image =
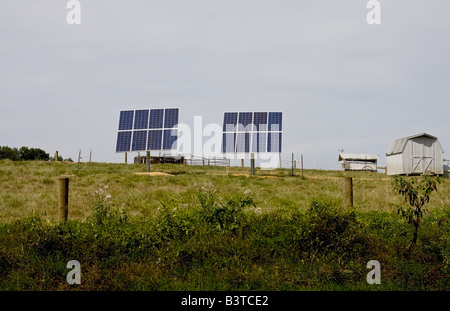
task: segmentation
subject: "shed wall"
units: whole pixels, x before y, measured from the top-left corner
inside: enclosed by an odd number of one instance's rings
[[[393,155],[387,156],[387,175],[397,175],[404,174],[403,171],[403,154],[397,154]]]
[[[435,144],[435,159],[436,157],[435,166],[435,174],[440,174],[441,176],[445,172],[443,164],[444,161],[443,152],[442,146],[440,144],[438,140]]]

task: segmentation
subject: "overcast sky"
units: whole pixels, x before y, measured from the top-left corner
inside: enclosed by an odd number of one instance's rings
[[[84,161],[92,148],[94,162],[123,162],[123,154],[115,154],[119,111],[128,109],[180,107],[180,122],[192,125],[194,116],[203,116],[203,122],[221,124],[224,111],[283,111],[283,166],[290,158],[293,151],[298,159],[303,153],[306,168],[339,169],[338,150],[343,148],[345,152],[379,154],[381,165],[385,163],[385,154],[391,140],[425,132],[438,137],[446,153],[443,157],[450,158],[450,4],[447,0],[381,0],[381,25],[368,25],[366,0],[282,0],[81,0],[81,25],[68,25],[66,0],[0,0],[0,145],[39,147],[53,155],[57,149],[62,157],[76,159],[81,148]]]

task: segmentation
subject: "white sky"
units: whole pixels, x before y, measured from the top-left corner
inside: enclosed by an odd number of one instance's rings
[[[81,148],[85,160],[92,148],[94,162],[123,162],[123,154],[115,154],[119,110],[130,109],[180,107],[180,122],[192,125],[194,116],[202,115],[204,123],[217,123],[221,125],[224,111],[283,111],[283,165],[287,165],[293,151],[298,159],[303,153],[306,168],[339,169],[338,148],[353,153],[380,154],[380,165],[385,164],[385,154],[391,140],[425,132],[438,137],[449,159],[450,144],[450,2],[446,0],[381,0],[381,25],[369,25],[366,21],[367,10],[365,0],[324,1],[312,0],[158,0],[81,0],[81,25],[68,25],[66,21],[66,0],[1,0],[0,5],[0,145],[39,147],[53,155],[57,149],[62,157],[76,159]]]

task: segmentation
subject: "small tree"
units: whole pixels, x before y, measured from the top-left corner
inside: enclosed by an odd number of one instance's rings
[[[425,176],[419,179],[415,177],[394,176],[394,190],[403,196],[404,200],[408,205],[407,207],[397,206],[398,212],[400,214],[408,220],[408,222],[414,226],[414,233],[413,238],[407,249],[408,253],[415,244],[416,244],[418,236],[418,231],[426,204],[430,201],[430,196],[433,191],[437,191],[437,185],[441,183],[439,177]]]

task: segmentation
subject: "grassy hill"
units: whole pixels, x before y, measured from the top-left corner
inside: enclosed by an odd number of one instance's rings
[[[313,200],[322,199],[330,199],[337,202],[342,201],[342,177],[354,177],[354,204],[358,211],[392,211],[391,203],[401,204],[401,198],[393,192],[391,179],[382,173],[305,170],[303,180],[299,170],[295,170],[295,177],[290,176],[292,170],[256,171],[256,176],[249,176],[249,168],[231,167],[233,168],[169,165],[152,165],[152,171],[166,174],[145,175],[145,165],[134,165],[98,163],[82,164],[79,170],[77,163],[56,162],[24,162],[0,161],[0,222],[7,222],[33,214],[47,220],[57,220],[58,192],[58,177],[63,176],[70,176],[69,218],[74,219],[83,219],[90,215],[93,196],[96,190],[106,187],[114,204],[120,206],[125,205],[125,209],[133,215],[145,216],[153,213],[161,206],[160,201],[176,199],[182,204],[196,204],[195,194],[205,183],[212,184],[219,195],[223,196],[250,191],[261,213],[278,211],[289,212],[307,209]],[[446,207],[450,205],[450,180],[444,180],[429,206],[430,209]]]
[[[248,176],[249,168],[204,167],[175,165],[152,165],[153,174],[145,174],[145,165],[85,163],[78,167],[77,163],[47,162],[15,162],[4,160],[0,162],[0,289],[41,290],[93,289],[100,290],[361,290],[436,290],[449,289],[450,231],[450,180],[442,180],[437,192],[432,194],[420,232],[418,243],[411,253],[404,254],[413,230],[392,204],[402,204],[402,198],[394,192],[391,178],[381,173],[306,170],[302,179],[298,169],[293,177],[290,170],[256,171],[256,176]],[[58,224],[58,176],[70,176],[69,222]],[[69,285],[66,281],[66,263],[71,260],[81,261],[82,285]],[[343,209],[342,177],[353,177],[354,191],[354,209]],[[382,265],[382,284],[367,285],[367,262],[377,259]]]

